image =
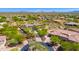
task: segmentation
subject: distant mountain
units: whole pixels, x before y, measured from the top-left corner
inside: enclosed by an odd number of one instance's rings
[[[79,11],[71,11],[74,13],[79,13]]]

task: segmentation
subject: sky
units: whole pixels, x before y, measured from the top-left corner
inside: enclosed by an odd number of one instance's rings
[[[0,8],[0,12],[70,12],[75,11],[79,11],[79,8]]]

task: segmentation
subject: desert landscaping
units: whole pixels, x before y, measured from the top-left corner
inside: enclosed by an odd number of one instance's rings
[[[79,51],[79,14],[77,13],[52,13],[54,12],[50,13],[51,12],[43,13],[38,13],[40,12],[34,13],[25,13],[21,12],[17,13],[13,13],[9,12],[11,13],[0,13],[0,51]]]

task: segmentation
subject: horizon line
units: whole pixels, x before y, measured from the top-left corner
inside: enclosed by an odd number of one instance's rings
[[[0,8],[0,12],[75,12],[75,11],[79,12],[79,8]]]

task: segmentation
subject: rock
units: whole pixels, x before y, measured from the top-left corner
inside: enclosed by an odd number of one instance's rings
[[[45,38],[44,43],[48,42],[49,44],[51,42],[50,37],[49,38],[46,34],[44,37]]]
[[[49,49],[47,50],[50,51],[54,51],[54,49],[53,49],[51,44],[49,43],[40,43]]]
[[[51,47],[55,50],[53,51],[58,51],[60,49],[61,45],[59,44],[57,44]]]
[[[29,45],[27,44],[23,46],[21,50],[22,51],[28,51],[29,49]]]
[[[0,29],[5,28],[2,26],[0,26]]]
[[[42,42],[41,38],[40,37],[36,37],[35,40],[37,42]]]

